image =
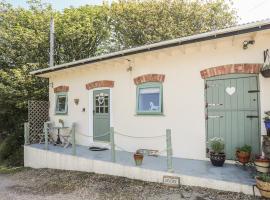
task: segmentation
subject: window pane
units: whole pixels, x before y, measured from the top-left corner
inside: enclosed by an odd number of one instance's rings
[[[139,90],[139,111],[160,112],[160,88],[144,88]]]
[[[66,100],[66,96],[58,96],[57,101],[57,111],[60,112],[65,112],[66,110],[66,102],[67,104]]]
[[[104,108],[102,107],[100,107],[100,113],[104,113]]]

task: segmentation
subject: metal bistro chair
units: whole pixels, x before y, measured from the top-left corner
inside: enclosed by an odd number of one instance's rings
[[[65,148],[70,147],[68,146],[72,145],[71,138],[72,130],[72,126],[69,131],[68,129],[68,133],[64,134],[66,133],[60,133],[60,137],[62,141],[60,142],[62,142],[62,146]]]

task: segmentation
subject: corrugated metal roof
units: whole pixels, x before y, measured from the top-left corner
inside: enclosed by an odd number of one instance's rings
[[[270,29],[270,19],[265,19],[265,20],[248,23],[230,27],[214,31],[203,33],[198,34],[180,38],[169,40],[164,41],[151,44],[137,47],[119,51],[89,58],[84,59],[55,66],[33,71],[29,74],[36,75],[43,74],[64,69],[74,67],[85,64],[92,63],[100,62],[101,61],[129,55],[165,48],[192,43],[203,41],[220,38],[229,36],[242,34],[246,33],[259,31],[261,30]]]

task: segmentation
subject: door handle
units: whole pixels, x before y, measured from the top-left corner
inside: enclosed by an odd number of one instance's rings
[[[259,90],[249,90],[248,93],[259,93],[261,91]]]
[[[259,118],[259,116],[248,115],[245,117],[250,118]]]

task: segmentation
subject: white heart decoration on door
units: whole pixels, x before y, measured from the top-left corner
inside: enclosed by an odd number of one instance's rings
[[[227,87],[226,90],[227,94],[231,95],[230,96],[234,94],[236,90],[236,88],[234,87]]]

